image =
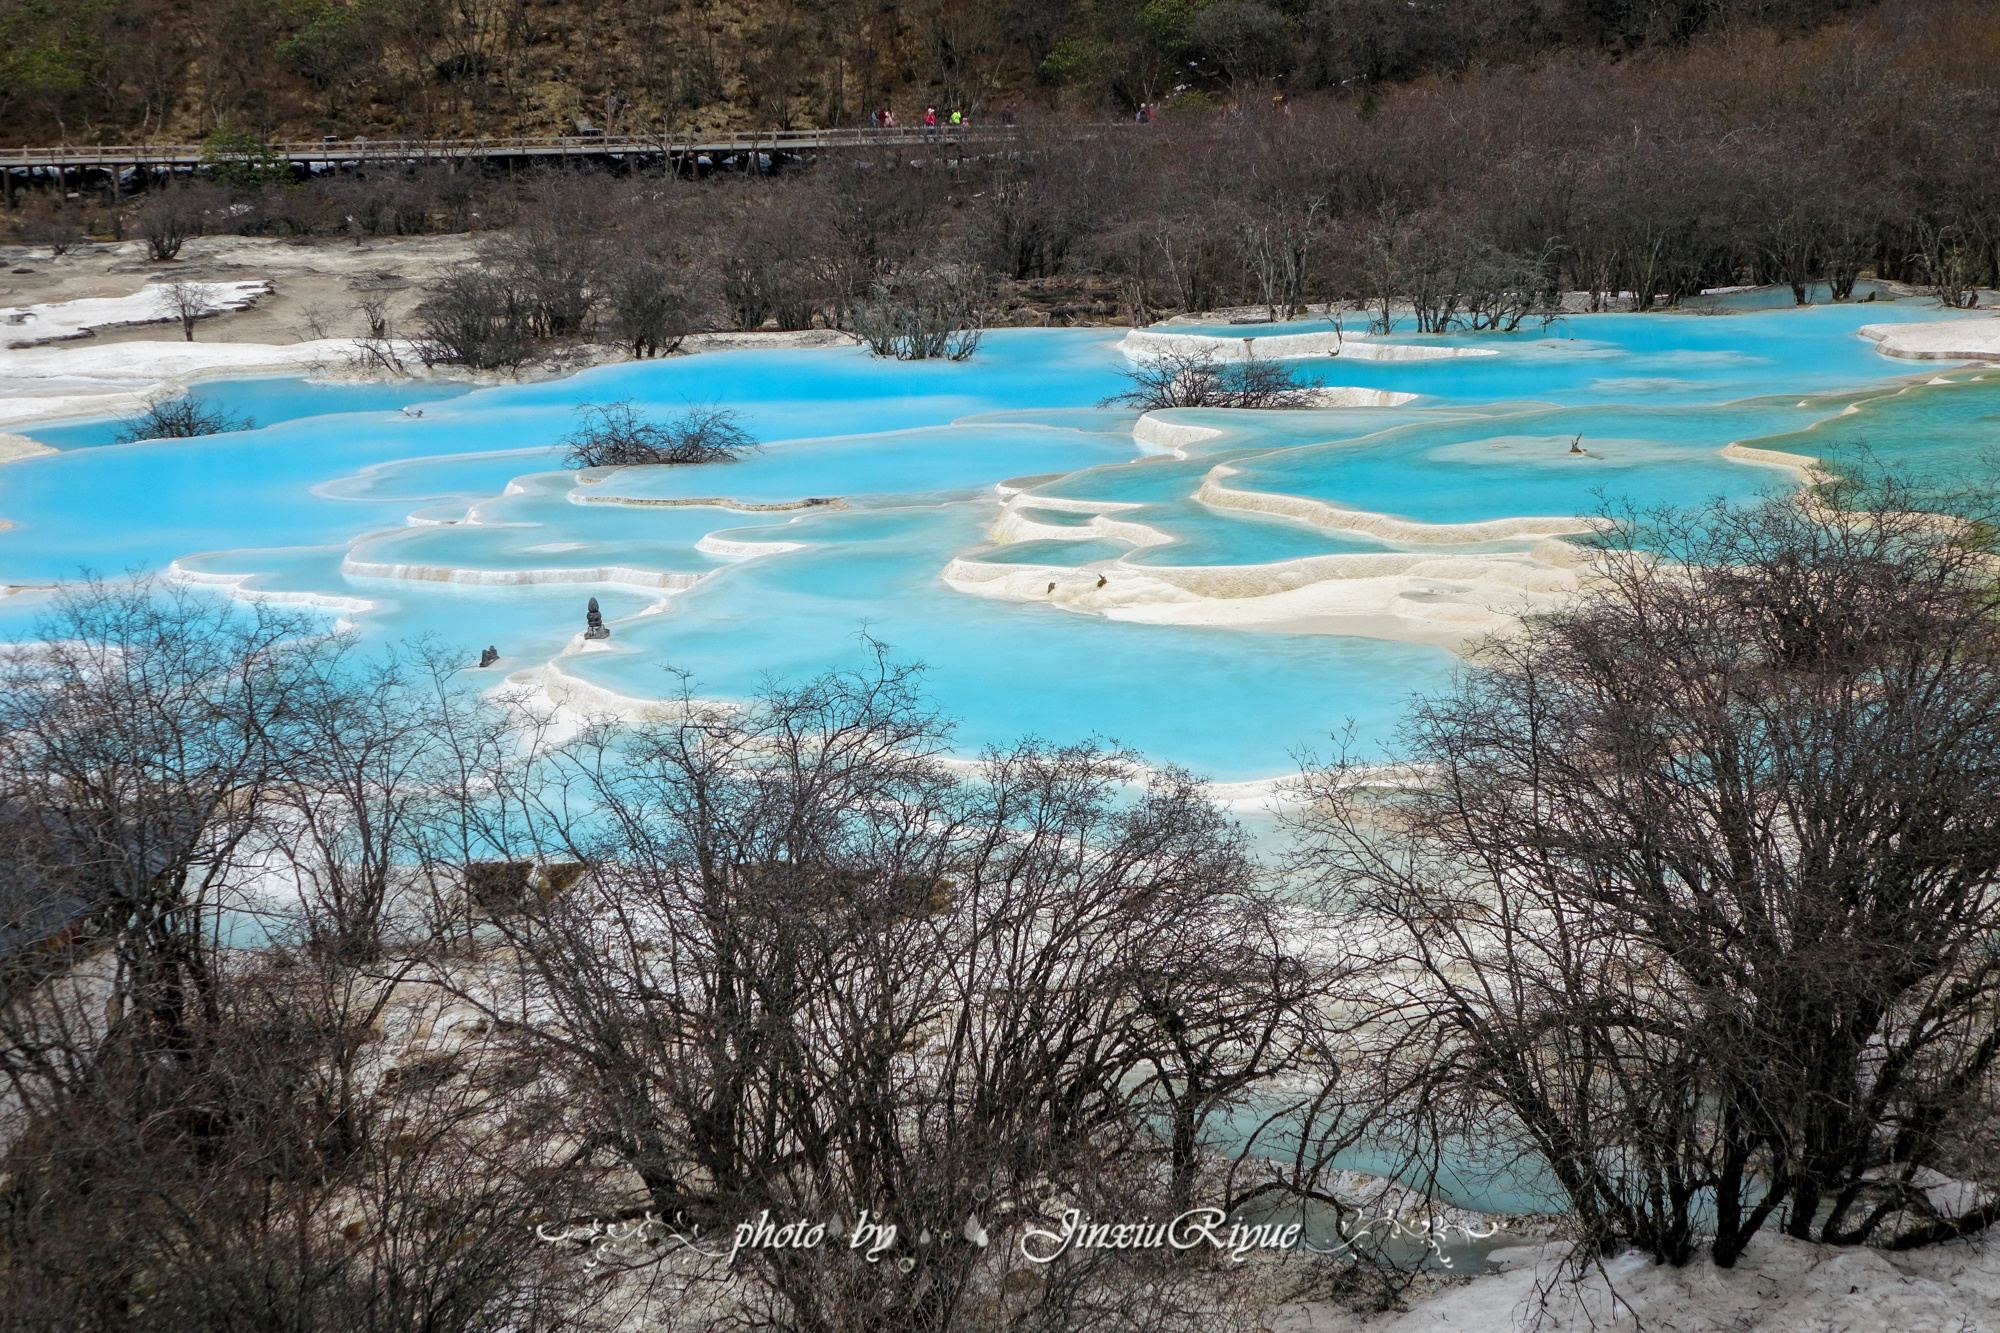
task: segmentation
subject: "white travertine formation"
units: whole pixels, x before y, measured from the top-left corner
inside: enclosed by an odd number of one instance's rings
[[[0,433],[0,464],[58,452],[50,446],[18,434]]]
[[[1579,1265],[1583,1276],[1574,1283],[1560,1274],[1564,1246],[1524,1244],[1492,1251],[1489,1258],[1503,1269],[1449,1287],[1401,1312],[1359,1315],[1331,1301],[1275,1306],[1263,1325],[1273,1333],[1592,1333],[1632,1333],[1653,1329],[1687,1333],[1802,1333],[1806,1330],[1839,1330],[1843,1333],[1994,1333],[2000,1323],[2000,1250],[1990,1238],[1892,1253],[1866,1246],[1822,1247],[1777,1234],[1766,1228],[1732,1270],[1719,1269],[1703,1256],[1678,1269],[1635,1251]]]
[[[0,343],[13,350],[89,336],[96,329],[174,322],[179,318],[163,305],[163,286],[149,282],[130,294],[113,297],[96,297],[0,308]],[[201,283],[214,313],[244,309],[272,290],[268,280]]]
[[[1527,552],[1476,555],[1405,552],[1334,554],[1243,566],[1142,566],[1108,562],[1079,567],[1001,564],[954,558],[943,571],[942,581],[959,592],[1006,601],[1044,601],[1067,609],[1135,622],[1354,635],[1450,644],[1509,629],[1521,614],[1552,606],[1577,588],[1582,553],[1564,543],[1548,541]]]
[[[1215,508],[1267,513],[1299,519],[1319,527],[1362,534],[1400,543],[1455,545],[1491,542],[1526,536],[1550,536],[1592,531],[1604,525],[1601,520],[1573,517],[1515,517],[1458,524],[1433,524],[1348,508],[1329,502],[1282,494],[1238,490],[1224,486],[1220,479],[1237,474],[1238,469],[1220,464],[1208,472],[1193,498]]]
[[[686,572],[664,572],[623,566],[529,569],[477,569],[357,560],[351,555],[343,559],[340,572],[351,577],[406,580],[480,586],[510,586],[605,583],[678,591],[693,586],[703,575]]]
[[[1369,335],[1329,331],[1232,337],[1136,329],[1127,333],[1119,345],[1128,357],[1136,358],[1169,352],[1184,353],[1206,352],[1221,360],[1262,358],[1271,359],[1323,356],[1360,360],[1406,361],[1494,355],[1493,349],[1446,346],[1397,344],[1374,341]]]
[[[1906,359],[1964,361],[1971,360],[2000,360],[2000,315],[1918,323],[1877,324],[1861,326],[1857,333],[1877,343],[1877,350],[1884,355]]]

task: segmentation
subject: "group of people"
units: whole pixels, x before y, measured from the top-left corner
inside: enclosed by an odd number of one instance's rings
[[[927,137],[935,138],[941,125],[958,131],[971,122],[962,109],[954,108],[942,116],[935,106],[925,108],[923,123]],[[870,126],[879,129],[899,128],[900,124],[891,110],[882,108],[870,112]],[[1012,125],[1016,122],[1017,106],[1011,102],[1001,112],[1002,125]]]

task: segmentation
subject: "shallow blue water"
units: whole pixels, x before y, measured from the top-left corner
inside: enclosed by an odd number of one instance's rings
[[[307,417],[348,413],[388,411],[462,396],[471,386],[447,381],[355,382],[318,382],[296,378],[268,376],[202,381],[192,391],[215,409],[252,421],[253,426],[266,426]],[[20,433],[56,449],[86,448],[115,443],[126,429],[125,417],[103,417],[22,428]]]
[[[21,587],[140,567],[239,579],[249,588],[320,599],[376,643],[432,632],[473,657],[489,643],[501,650],[498,678],[557,659],[582,627],[584,599],[596,595],[615,630],[607,651],[560,657],[562,671],[620,695],[660,695],[676,688],[666,669],[688,670],[703,694],[738,697],[764,680],[859,661],[863,631],[930,667],[930,687],[970,749],[1032,731],[1057,740],[1097,733],[1225,779],[1270,776],[1351,717],[1369,744],[1389,736],[1410,692],[1438,687],[1455,667],[1446,650],[1382,640],[1145,625],[951,591],[939,574],[953,558],[1066,569],[1263,563],[1388,545],[1294,520],[1206,507],[1191,497],[1217,463],[1236,469],[1225,483],[1438,523],[1524,515],[1574,516],[1613,496],[1676,504],[1790,484],[1790,473],[1725,460],[1721,446],[1745,439],[1805,451],[1866,432],[1892,439],[1899,458],[1966,467],[2000,408],[2000,381],[1902,387],[1919,368],[1881,358],[1853,329],[1864,323],[1941,317],[1934,307],[1883,303],[1720,316],[1589,316],[1519,335],[1424,339],[1499,349],[1495,356],[1407,362],[1319,359],[1309,369],[1329,381],[1427,395],[1406,408],[1179,416],[1224,431],[1168,457],[1132,439],[1134,413],[1095,406],[1124,387],[1118,330],[1003,330],[965,364],[882,363],[852,349],[723,353],[599,368],[559,381],[478,389],[418,384],[325,387],[269,378],[204,384],[203,393],[264,423],[240,434],[92,449],[91,422],[36,431],[67,451],[0,467],[0,583]],[[735,463],[578,476],[560,468],[559,445],[578,404],[621,398],[661,413],[712,401],[737,408],[765,448]],[[1167,538],[1143,547],[1091,532],[1089,513],[1034,506],[1037,498],[1092,502]],[[1017,507],[1072,540],[993,541],[1007,498],[1025,489]],[[0,634],[28,633],[36,595],[0,600]],[[392,410],[421,400],[421,419]]]
[[[1510,334],[1420,335],[1405,325],[1374,341],[1415,345],[1471,346],[1493,351],[1494,355],[1417,361],[1366,361],[1318,356],[1293,360],[1329,383],[1428,394],[1446,402],[1471,404],[1529,400],[1557,403],[1715,403],[1773,394],[1825,393],[1872,384],[1898,372],[1853,331],[1864,324],[1932,321],[1966,316],[1921,301],[1829,305],[1705,316],[1689,312],[1568,316],[1548,327],[1526,326]],[[1207,326],[1173,331],[1206,332],[1235,337],[1320,331],[1330,327],[1325,320],[1300,320],[1289,323],[1237,328]]]

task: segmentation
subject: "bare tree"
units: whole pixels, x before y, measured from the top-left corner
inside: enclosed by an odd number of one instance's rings
[[[300,321],[295,330],[302,340],[313,341],[325,340],[332,336],[332,321],[334,312],[324,305],[313,303],[302,307],[300,311]]]
[[[126,421],[121,427],[116,438],[118,443],[131,443],[145,440],[189,438],[254,429],[254,420],[247,415],[229,412],[197,394],[188,393],[177,395],[160,395],[149,401],[144,412]]]
[[[2000,962],[1987,944],[2000,921],[2000,773],[1992,758],[2000,705],[1985,501],[1920,493],[1891,479],[1731,508],[1629,515],[1600,552],[1599,593],[1485,649],[1484,669],[1414,713],[1403,754],[1418,782],[1381,785],[1351,762],[1310,777],[1310,858],[1342,902],[1388,922],[1373,1061],[1414,1142],[1471,1144],[1499,1162],[1518,1152],[1546,1164],[1594,1250],[1633,1244],[1683,1264],[1711,1224],[1715,1261],[1727,1267],[1774,1216],[1792,1236],[1834,1244],[1914,1245],[1990,1224],[2000,1207],[1952,1203],[1926,1191],[1933,1171],[1984,1181],[1997,1174],[1984,1126],[1994,1111],[1993,1059],[2000,1046]]]
[[[868,295],[856,302],[851,313],[854,329],[875,355],[903,360],[940,358],[955,361],[968,359],[976,350],[983,334],[986,315],[984,275],[968,265],[942,264],[900,272],[876,285]]]
[[[415,313],[421,335],[416,341],[417,354],[427,365],[454,364],[476,369],[517,368],[534,353],[534,333],[526,299],[505,275],[473,263],[449,268],[430,284]]]
[[[384,957],[393,891],[410,897],[410,819],[449,774],[426,764],[452,734],[453,708],[428,670],[356,662],[344,643],[265,605],[229,607],[173,584],[90,582],[60,594],[38,644],[10,648],[0,672],[0,855],[10,898],[40,894],[43,911],[9,916],[0,956],[0,1162],[10,1188],[0,1214],[0,1279],[8,1287],[7,1328],[81,1326],[113,1320],[166,1330],[231,1326],[472,1330],[499,1322],[532,1330],[568,1326],[590,1306],[577,1271],[535,1238],[533,1222],[571,1208],[569,1184],[540,1133],[500,1133],[502,1119],[533,1127],[538,1098],[506,1063],[512,1053],[396,990],[424,946],[404,933],[400,960]],[[258,892],[285,866],[300,872],[297,911]],[[392,999],[419,1035],[391,1052],[380,1040]]]
[[[149,258],[157,263],[176,259],[187,239],[201,234],[207,209],[219,193],[200,183],[190,183],[149,193],[136,218],[135,231],[146,242]]]
[[[357,296],[353,308],[362,318],[368,339],[379,341],[387,339],[390,335],[390,322],[388,309],[389,295],[383,292],[374,292]]]
[[[83,243],[86,239],[80,207],[72,201],[57,198],[38,200],[23,210],[20,226],[22,238],[30,244],[47,246],[51,258],[60,257]]]
[[[182,279],[160,284],[156,289],[156,304],[162,315],[179,322],[183,330],[185,341],[194,341],[194,327],[197,321],[218,312],[220,307],[216,304],[213,287],[204,283]]]
[[[1104,405],[1128,406],[1148,410],[1182,407],[1213,407],[1271,409],[1311,407],[1320,385],[1301,381],[1295,368],[1278,361],[1247,358],[1225,362],[1206,349],[1181,350],[1171,348],[1147,355],[1120,374],[1133,385],[1129,390],[1105,400]]]
[[[563,440],[565,466],[580,468],[612,466],[694,464],[732,460],[758,447],[755,438],[740,425],[741,413],[720,406],[690,407],[663,423],[642,415],[628,400],[602,404],[585,404],[576,408],[580,426]]]
[[[481,1001],[570,1089],[563,1129],[582,1161],[616,1168],[629,1189],[623,1206],[709,1229],[759,1217],[833,1219],[839,1232],[880,1224],[878,1263],[826,1248],[744,1250],[745,1318],[815,1331],[874,1325],[943,1330],[1003,1272],[1023,1226],[1050,1224],[1061,1209],[1162,1208],[1220,1185],[1220,1122],[1277,1086],[1320,1088],[1333,1078],[1310,999],[1325,986],[1322,970],[1292,949],[1234,828],[1183,773],[1140,774],[1123,754],[1032,743],[988,755],[972,777],[941,762],[948,735],[904,668],[878,668],[777,688],[748,708],[720,714],[686,698],[687,721],[635,728],[601,727],[543,755],[540,776],[476,781],[475,834],[461,841],[521,868],[518,894],[482,893],[490,921],[521,963],[520,996]],[[1017,1291],[1038,1322],[1066,1327],[1119,1288],[1102,1256],[1077,1253]],[[1200,1324],[1170,1302],[1149,1309],[1156,1328]]]
[[[1940,305],[1951,308],[1972,308],[1978,303],[1978,271],[1984,257],[1978,248],[1968,244],[1962,227],[1950,222],[1926,222],[1920,226],[1919,264],[1926,285]]]
[[[648,358],[674,352],[695,325],[697,302],[686,265],[663,253],[659,247],[637,236],[618,237],[605,257],[601,275],[607,332],[629,348],[633,358]]]
[[[782,210],[801,206],[804,202],[795,197],[756,200],[731,217],[733,234],[717,259],[721,300],[736,328],[753,331],[772,318],[781,330],[810,329],[826,295],[825,270],[815,257],[809,227]]]

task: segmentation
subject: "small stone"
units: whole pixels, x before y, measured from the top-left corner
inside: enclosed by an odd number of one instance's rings
[[[479,667],[484,668],[489,667],[499,659],[497,647],[489,646],[482,652],[479,662]]]
[[[585,640],[600,639],[610,638],[610,629],[604,624],[597,598],[591,597],[588,602],[586,619],[587,625],[584,635]]]

